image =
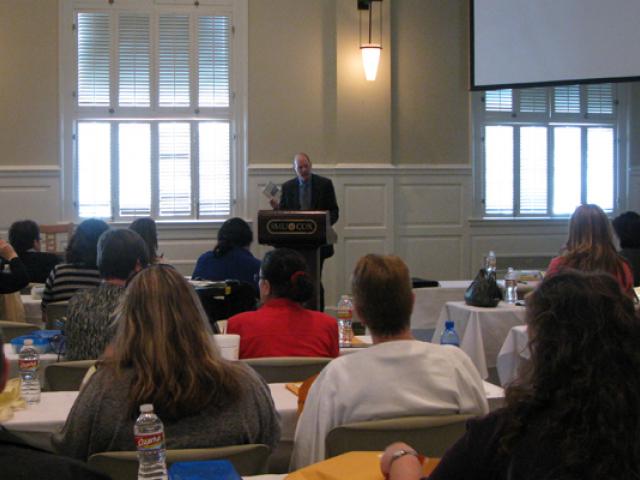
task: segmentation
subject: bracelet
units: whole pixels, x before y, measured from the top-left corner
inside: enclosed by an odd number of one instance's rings
[[[425,459],[425,457],[413,450],[399,449],[392,454],[390,459],[389,466],[389,472],[392,466],[395,461],[402,457],[407,455],[411,455],[415,457],[419,462],[421,466]]]

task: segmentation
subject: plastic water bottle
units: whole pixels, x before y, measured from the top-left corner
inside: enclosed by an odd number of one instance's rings
[[[459,337],[455,329],[454,322],[449,320],[445,322],[445,328],[441,335],[440,340],[440,345],[450,345],[454,346],[459,347],[460,345]]]
[[[485,270],[486,270],[488,274],[495,274],[496,271],[497,261],[496,255],[494,251],[489,251],[488,255],[485,258]]]
[[[154,412],[154,408],[152,404],[144,404],[140,406],[140,414],[135,423],[134,428],[134,434],[139,463],[138,480],[167,480],[166,455],[165,444],[164,427],[162,422]]]
[[[519,276],[517,272],[510,266],[505,276],[505,302],[512,304],[515,304],[518,299],[517,294],[517,284]]]
[[[337,306],[337,313],[339,333],[339,347],[350,347],[352,343],[353,335],[352,323],[353,313],[353,304],[350,295],[342,295]]]
[[[33,339],[25,339],[23,346],[20,351],[18,364],[20,373],[21,381],[20,387],[21,391],[21,395],[28,405],[39,404],[41,397],[41,387],[37,372],[40,360],[38,351],[33,345]]]

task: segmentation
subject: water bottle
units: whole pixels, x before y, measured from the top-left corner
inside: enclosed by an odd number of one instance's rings
[[[517,294],[517,284],[519,276],[517,272],[510,266],[505,276],[505,302],[511,304],[515,304],[518,299]]]
[[[33,345],[33,339],[25,339],[23,346],[20,351],[18,363],[21,380],[20,388],[22,397],[28,405],[33,405],[40,402],[41,394],[41,387],[37,372],[39,365],[39,353]]]
[[[489,251],[488,255],[485,258],[485,270],[486,270],[488,274],[495,274],[497,263],[496,255],[494,251]]]
[[[441,335],[440,340],[440,345],[450,345],[454,346],[459,347],[460,343],[459,338],[454,326],[454,322],[449,320],[445,322],[445,328]]]
[[[339,347],[351,347],[353,335],[352,325],[353,311],[353,306],[351,298],[349,295],[342,295],[337,306],[337,313],[339,333]]]
[[[165,456],[166,457],[164,430],[162,422],[154,412],[154,408],[152,404],[144,404],[140,406],[140,414],[135,423],[134,428],[134,434],[139,463],[138,480],[168,480]]]

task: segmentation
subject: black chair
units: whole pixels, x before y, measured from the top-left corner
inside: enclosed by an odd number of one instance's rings
[[[196,291],[213,329],[214,333],[220,333],[216,323],[219,320],[227,319],[232,316],[239,313],[256,310],[257,306],[257,292],[254,285],[249,283],[235,280],[227,280],[223,282],[215,282],[210,285],[201,287],[196,287]]]

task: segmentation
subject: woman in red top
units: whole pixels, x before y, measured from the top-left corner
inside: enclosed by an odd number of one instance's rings
[[[628,264],[617,252],[614,243],[611,224],[607,216],[599,206],[592,204],[586,204],[578,207],[574,212],[570,220],[569,235],[564,251],[561,256],[555,257],[549,264],[546,275],[551,276],[566,268],[571,268],[587,272],[602,271],[610,274],[616,278],[622,290],[627,294],[631,294],[633,287],[633,275]]]
[[[288,249],[277,249],[267,253],[262,262],[260,272],[259,288],[262,305],[257,311],[245,312],[231,317],[228,322],[227,333],[241,335],[239,358],[277,357],[282,356],[334,357],[339,355],[337,319],[323,313],[306,309],[301,305],[313,296],[313,283],[306,270],[306,262],[298,252]]]

